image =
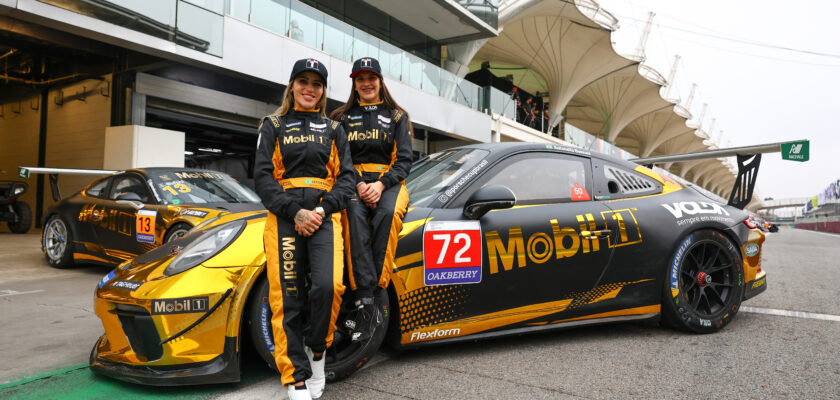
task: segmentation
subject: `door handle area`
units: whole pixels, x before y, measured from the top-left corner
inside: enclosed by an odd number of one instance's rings
[[[608,238],[611,233],[611,229],[604,229],[591,231],[584,230],[579,233],[579,236],[585,239],[595,240],[603,238]]]

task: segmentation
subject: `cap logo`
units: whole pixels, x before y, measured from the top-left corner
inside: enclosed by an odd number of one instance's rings
[[[307,59],[306,62],[307,68],[318,69],[319,62],[317,60],[313,59]]]
[[[361,61],[361,66],[364,67],[368,67],[368,68],[372,66],[372,63],[370,58],[362,58]]]

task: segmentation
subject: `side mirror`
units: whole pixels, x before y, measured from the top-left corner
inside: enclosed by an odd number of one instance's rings
[[[509,208],[515,205],[516,199],[515,194],[507,187],[503,185],[490,185],[481,188],[472,194],[467,201],[464,207],[463,215],[469,219],[474,220],[479,219],[490,210],[497,209],[504,209]]]
[[[142,201],[141,197],[136,193],[132,192],[122,192],[117,195],[116,200],[125,200]]]

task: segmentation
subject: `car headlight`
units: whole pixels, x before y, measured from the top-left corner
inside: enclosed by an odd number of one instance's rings
[[[174,258],[164,271],[164,276],[171,276],[183,272],[196,266],[211,258],[223,250],[237,238],[247,224],[245,220],[237,220],[212,228],[201,234],[202,236],[188,245]]]
[[[26,190],[22,187],[18,187],[14,189],[14,195],[17,195],[24,192]]]

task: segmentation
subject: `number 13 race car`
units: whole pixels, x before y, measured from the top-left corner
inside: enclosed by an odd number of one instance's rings
[[[406,181],[412,200],[400,234],[389,287],[375,294],[385,318],[367,342],[353,342],[343,327],[350,307],[346,300],[339,315],[334,345],[327,351],[327,378],[340,380],[361,367],[384,342],[403,348],[604,323],[659,318],[672,327],[700,333],[718,332],[737,315],[741,302],[766,290],[765,272],[759,266],[764,235],[752,225],[747,212],[720,203],[651,170],[632,163],[566,146],[498,143],[466,146],[438,153],[416,163]],[[274,350],[262,238],[266,214],[262,212],[224,215],[208,225],[123,264],[102,280],[95,292],[95,311],[106,331],[93,348],[90,360],[93,371],[122,380],[146,384],[169,385],[238,381],[242,340],[250,340],[271,368]]]
[[[58,268],[66,268],[78,262],[110,265],[114,266],[184,235],[195,226],[223,214],[264,209],[255,193],[226,174],[209,170],[182,168],[150,168],[122,171],[53,169],[22,167],[29,172],[54,174],[50,176],[54,198],[59,201],[46,212],[42,234],[42,249],[49,264]],[[77,193],[62,200],[57,187],[57,174],[70,174],[111,175],[95,181]]]

